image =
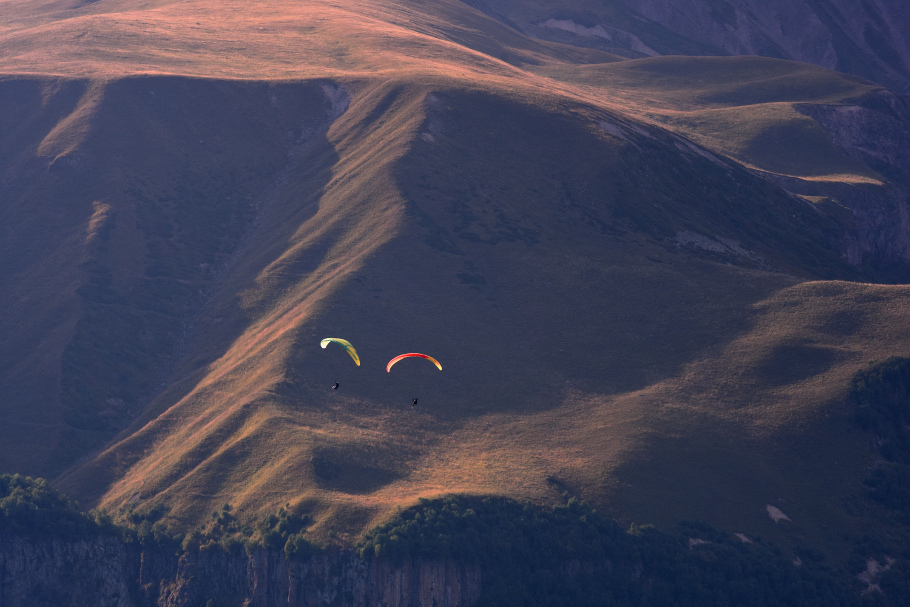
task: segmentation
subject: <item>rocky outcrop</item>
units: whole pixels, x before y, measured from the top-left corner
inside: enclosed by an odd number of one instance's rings
[[[160,548],[149,549],[111,537],[72,541],[0,536],[0,607],[44,607],[72,605],[91,607],[200,607],[207,604],[258,607],[373,606],[396,607],[463,607],[477,602],[481,592],[480,566],[462,565],[449,560],[408,560],[398,563],[361,558],[349,551],[327,551],[302,560],[288,559],[281,551],[258,551],[250,555],[241,550],[231,555],[219,549],[186,551],[179,554]]]
[[[910,99],[883,91],[863,99],[860,105],[801,105],[796,108],[827,129],[833,140],[847,155],[885,173],[887,178],[910,179]]]
[[[847,258],[856,265],[869,264],[880,266],[910,266],[910,128],[910,101],[886,91],[864,100],[861,105],[800,105],[797,109],[814,120],[828,131],[834,142],[849,156],[876,170],[884,178],[881,184],[850,184],[835,182],[799,180],[775,177],[787,190],[801,194],[830,197],[851,210],[855,219],[855,246],[847,249]]]

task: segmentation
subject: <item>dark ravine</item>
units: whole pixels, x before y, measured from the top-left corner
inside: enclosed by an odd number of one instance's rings
[[[319,606],[456,607],[470,605],[479,599],[482,575],[479,566],[461,565],[449,560],[406,560],[397,565],[380,560],[363,560],[351,551],[327,551],[303,560],[289,560],[280,550],[228,553],[218,549],[192,550],[179,554],[163,548],[144,548],[111,536],[69,541],[57,539],[32,539],[4,534],[0,538],[0,607],[58,607],[65,604],[89,607],[191,607],[207,605],[242,605],[252,607],[290,607]]]

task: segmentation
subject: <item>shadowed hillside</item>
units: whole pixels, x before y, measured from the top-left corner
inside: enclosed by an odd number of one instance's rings
[[[601,65],[544,67],[541,71],[562,81],[571,82],[645,120],[654,120],[720,155],[725,156],[847,222],[856,230],[840,242],[843,252],[852,264],[864,267],[880,280],[905,282],[910,238],[910,226],[905,218],[910,191],[908,152],[910,145],[905,125],[910,119],[910,107],[907,100],[873,84],[804,64],[753,57],[721,58],[661,57]]]
[[[817,65],[869,79],[904,94],[910,91],[910,39],[907,34],[910,18],[903,4],[898,0],[868,2],[799,0],[792,2],[741,0],[689,0],[669,2],[665,0],[569,0],[557,3],[522,0],[463,0],[505,24],[536,38],[604,50],[633,58],[676,55],[727,56],[759,56],[797,61]]]
[[[330,103],[318,84],[275,86],[137,78],[109,84],[88,81],[8,80],[2,84],[13,121],[5,128],[19,144],[19,157],[9,158],[4,185],[4,264],[7,335],[45,335],[38,342],[4,340],[4,369],[19,398],[5,398],[8,437],[32,433],[36,451],[23,453],[11,440],[2,441],[19,468],[47,474],[96,449],[143,410],[184,348],[195,316],[251,222],[286,167],[292,151],[321,134],[331,115]],[[23,107],[41,108],[42,98],[46,108],[61,107],[57,124],[48,129],[48,110],[25,113]],[[260,119],[248,120],[250,103],[261,107]],[[47,378],[32,390],[34,378],[23,367]],[[50,418],[42,408],[56,402],[56,415]]]
[[[11,2],[0,48],[16,50],[0,63],[0,130],[1,304],[0,387],[0,469],[56,476],[55,486],[120,518],[158,517],[175,530],[200,525],[225,504],[247,524],[285,504],[312,516],[312,538],[350,544],[370,526],[420,498],[456,493],[492,494],[551,503],[568,490],[626,521],[706,520],[730,531],[841,550],[844,535],[868,532],[871,519],[840,507],[859,492],[874,452],[852,427],[846,401],[852,376],[874,360],[906,353],[906,286],[870,283],[903,278],[909,240],[876,241],[877,229],[904,210],[901,144],[869,156],[859,139],[840,136],[817,108],[864,108],[904,126],[906,116],[878,86],[793,62],[751,58],[659,58],[624,61],[604,53],[533,40],[460,2],[358,2],[341,8],[321,2],[237,5],[193,2],[142,6],[102,0],[85,6]],[[438,358],[442,372],[425,361],[405,360],[387,373],[384,366],[395,354],[417,351]],[[360,353],[360,368],[339,347],[319,348],[323,337],[348,338]],[[791,526],[774,521],[769,505],[789,515]],[[833,189],[817,194],[798,188],[814,182]],[[891,198],[856,193],[888,187]]]

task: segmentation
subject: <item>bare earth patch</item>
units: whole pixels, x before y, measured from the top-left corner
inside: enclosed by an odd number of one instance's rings
[[[790,522],[793,522],[786,514],[776,507],[769,504],[770,505],[766,505],[766,509],[770,517],[776,522],[783,520]]]
[[[871,558],[867,559],[867,566],[866,570],[856,576],[868,586],[863,591],[863,595],[873,591],[882,591],[878,583],[881,575],[890,569],[895,560],[889,557],[885,557],[885,563],[881,564],[875,559]]]

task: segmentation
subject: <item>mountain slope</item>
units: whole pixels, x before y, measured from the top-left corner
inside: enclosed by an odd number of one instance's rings
[[[712,1],[622,0],[598,1],[578,0],[556,3],[503,0],[465,0],[469,4],[511,26],[536,38],[605,50],[633,58],[664,55],[755,55],[813,64],[869,79],[903,94],[910,92],[910,18],[902,3],[896,0],[882,0],[860,3],[836,0],[805,0],[797,2],[756,2],[749,0]]]
[[[281,171],[296,137],[326,121],[326,101],[318,85],[278,87],[212,83],[221,93],[222,106],[209,106],[204,117],[192,109],[199,89],[184,81],[160,78],[152,88],[145,79],[111,83],[10,80],[3,84],[26,107],[45,95],[50,106],[67,102],[76,107],[46,134],[40,119],[9,125],[23,140],[23,157],[12,160],[4,188],[7,255],[4,262],[9,334],[24,318],[38,326],[26,328],[29,335],[60,334],[61,340],[4,344],[6,367],[16,374],[16,358],[51,356],[46,374],[60,378],[45,385],[50,394],[23,388],[24,402],[36,402],[29,407],[8,399],[12,414],[36,417],[22,421],[27,426],[45,425],[46,436],[35,436],[35,444],[46,449],[58,443],[45,457],[32,452],[19,469],[48,473],[99,445],[137,413],[158,388],[204,289],[254,213],[249,198],[273,187],[264,176]],[[64,427],[51,423],[36,404],[59,400]],[[247,106],[256,97],[268,110],[261,121],[245,120]],[[36,310],[34,285],[45,272],[47,288]],[[269,105],[270,95],[285,105]]]
[[[730,530],[833,548],[845,542],[835,528],[860,534],[872,523],[837,506],[861,490],[862,471],[876,456],[850,425],[845,399],[855,371],[907,348],[906,287],[866,284],[887,272],[900,278],[906,253],[885,254],[870,243],[863,217],[901,212],[907,201],[875,206],[864,216],[844,200],[794,197],[788,179],[847,188],[901,186],[898,153],[875,165],[813,114],[816,109],[870,106],[882,89],[818,68],[756,58],[656,58],[619,62],[615,56],[530,39],[458,1],[258,4],[164,3],[100,2],[79,6],[25,2],[5,5],[4,62],[2,176],[2,335],[2,469],[54,475],[57,487],[120,516],[158,512],[174,530],[200,525],[225,503],[247,524],[287,503],[312,515],[314,537],[348,544],[376,521],[420,498],[463,491],[550,502],[568,490],[627,520],[704,519]],[[407,360],[386,374],[384,363],[408,350],[432,354],[444,368]],[[323,337],[349,338],[361,354],[360,368],[339,348],[318,348]],[[769,503],[789,513],[795,526],[778,525],[768,516]],[[836,476],[826,466],[830,460],[846,461]],[[903,125],[901,113],[872,110]]]
[[[227,501],[246,517],[289,501],[315,513],[318,533],[356,531],[395,505],[440,492],[488,492],[547,500],[568,489],[610,504],[615,471],[625,470],[662,420],[649,405],[666,384],[700,401],[702,397],[687,368],[745,332],[758,317],[749,307],[799,279],[788,274],[847,276],[855,273],[825,243],[825,220],[807,203],[795,201],[742,169],[692,153],[680,155],[676,137],[613,117],[628,130],[624,140],[607,133],[603,111],[576,107],[562,116],[545,113],[535,104],[497,99],[489,94],[388,84],[353,93],[350,107],[327,133],[335,148],[337,180],[329,181],[314,213],[281,191],[298,183],[291,179],[280,189],[223,294],[231,301],[237,292],[249,326],[211,363],[215,356],[190,356],[176,375],[185,381],[160,396],[122,441],[61,479],[61,487],[111,508],[147,508],[162,500],[171,507],[170,521],[189,521]],[[399,351],[425,351],[439,358],[444,369],[399,366],[387,375],[381,365]],[[858,360],[821,355],[823,362],[804,377],[833,373],[842,392]],[[356,368],[343,352],[317,348],[318,339],[334,334],[352,340],[364,363]],[[215,296],[200,318],[199,326],[242,313]],[[780,425],[778,410],[759,407],[739,431],[751,434],[753,423]],[[785,331],[758,341],[772,352],[794,338]],[[814,405],[824,410],[838,394],[837,388]],[[340,222],[350,225],[334,234],[329,226]],[[676,420],[674,433],[694,422]],[[876,351],[861,340],[858,351]],[[647,165],[670,169],[647,173]],[[761,459],[743,465],[765,467]]]
[[[555,78],[585,87],[592,96],[606,99],[630,114],[660,123],[720,155],[728,157],[794,193],[841,213],[855,223],[856,235],[842,245],[851,263],[869,268],[880,267],[883,279],[903,280],[895,269],[907,264],[908,226],[904,218],[910,189],[907,155],[910,144],[904,126],[910,119],[910,106],[905,99],[877,86],[805,64],[753,57],[717,58],[664,57],[602,65],[543,67],[540,71]]]

